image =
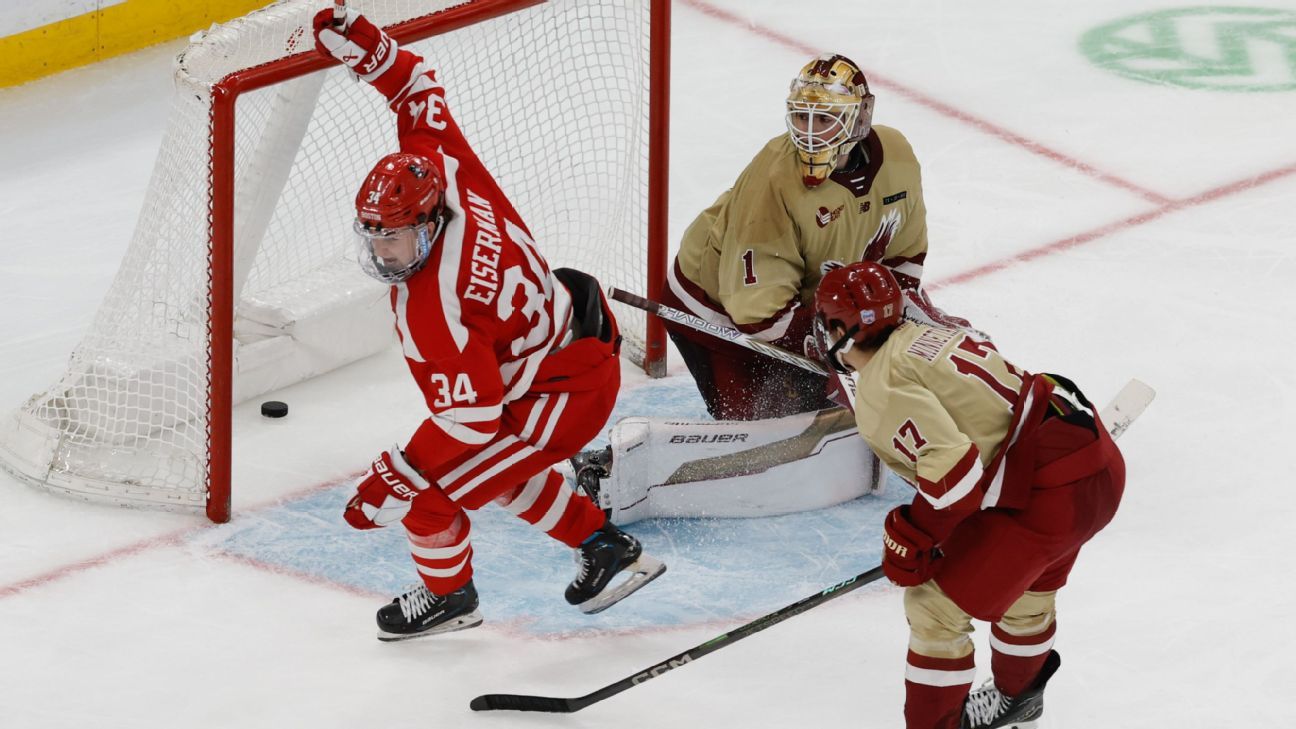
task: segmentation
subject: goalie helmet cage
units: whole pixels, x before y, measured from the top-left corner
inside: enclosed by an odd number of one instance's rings
[[[354,191],[374,161],[397,148],[394,117],[379,94],[314,52],[311,22],[324,0],[285,0],[197,35],[176,61],[176,90],[165,136],[133,240],[99,311],[60,380],[0,423],[0,466],[28,484],[88,500],[172,510],[203,511],[216,523],[230,519],[232,404],[315,375],[392,345],[393,331],[386,287],[365,278],[355,263],[350,230]],[[607,285],[646,289],[656,298],[665,277],[669,42],[669,0],[353,0],[351,5],[426,59],[444,85],[450,109],[535,236],[551,265],[586,269]],[[660,323],[638,313],[622,317],[625,352],[653,375],[665,372],[665,337]]]

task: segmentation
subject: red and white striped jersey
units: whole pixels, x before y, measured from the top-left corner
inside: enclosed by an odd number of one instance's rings
[[[472,149],[448,110],[442,86],[417,54],[402,49],[391,69],[374,83],[397,116],[401,151],[423,155],[441,168],[447,184],[446,204],[451,216],[433,247],[427,265],[406,282],[392,286],[391,301],[406,362],[425,397],[430,414],[406,447],[406,456],[420,469],[429,470],[466,450],[487,443],[497,432],[504,406],[528,392],[542,359],[569,333],[572,308],[569,292],[551,273],[525,223]]]

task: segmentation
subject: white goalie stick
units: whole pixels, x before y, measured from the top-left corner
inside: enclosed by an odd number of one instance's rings
[[[774,345],[756,339],[736,329],[716,324],[705,319],[614,287],[608,287],[608,297],[614,300],[642,310],[666,320],[672,321],[770,357],[799,368],[835,379],[847,407],[853,412],[856,395],[855,381],[853,377],[829,369],[819,362]]]
[[[883,576],[883,569],[878,566],[723,634],[658,663],[582,696],[568,698],[510,694],[487,694],[473,698],[469,707],[475,711],[510,710],[532,712],[572,713],[693,662],[706,655],[877,580]],[[1155,392],[1151,387],[1136,379],[1131,379],[1098,415],[1114,439],[1119,438],[1155,398]],[[616,294],[632,296],[613,289],[613,298],[626,302]],[[690,316],[676,310],[659,306],[656,308]],[[713,325],[697,319],[706,325],[703,331],[710,331]],[[654,303],[638,297],[634,298],[649,305]],[[647,310],[656,312],[646,306],[639,306]]]

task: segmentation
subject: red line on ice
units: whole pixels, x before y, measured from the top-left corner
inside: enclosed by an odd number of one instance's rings
[[[143,540],[82,560],[61,566],[49,571],[8,585],[0,586],[0,600],[50,583],[71,575],[108,564],[155,548],[177,545],[187,536],[204,527],[194,527],[177,530],[167,534]]]
[[[203,531],[221,526],[209,521],[194,526],[182,528],[163,535],[148,538],[84,559],[73,562],[7,585],[0,585],[0,599],[8,598],[78,573],[106,565],[153,549],[179,545],[186,539]],[[248,513],[275,507],[337,484],[344,479],[336,479],[314,485],[263,504],[244,509],[241,513]],[[353,477],[360,476],[358,471]]]
[[[1021,252],[1015,255],[974,268],[936,282],[929,289],[934,290],[947,286],[963,283],[1003,270],[1013,265],[1068,250],[1121,231],[1136,227],[1169,214],[1252,189],[1296,173],[1296,163],[1221,186],[1182,200],[1172,201],[1148,211],[1106,224],[1094,229]]]

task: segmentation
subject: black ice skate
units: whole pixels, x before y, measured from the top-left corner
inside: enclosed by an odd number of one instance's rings
[[[574,471],[576,484],[610,519],[611,516],[611,505],[610,494],[601,490],[601,480],[611,475],[612,457],[611,446],[600,449],[582,451],[569,460]]]
[[[1031,686],[1016,697],[1005,696],[989,680],[981,689],[971,692],[965,703],[961,729],[1030,729],[1043,714],[1043,692],[1048,681],[1060,666],[1060,655],[1055,651],[1050,651],[1040,672]]]
[[[565,593],[566,600],[588,614],[598,613],[617,603],[665,572],[666,566],[658,560],[642,553],[642,546],[637,539],[608,522],[583,542],[576,552],[578,574]],[[621,572],[631,573],[627,579],[614,587],[610,586],[613,579]]]
[[[474,628],[482,623],[482,616],[478,609],[478,596],[473,584],[470,580],[465,586],[445,596],[433,595],[422,582],[377,611],[378,639],[384,641],[397,641]]]

